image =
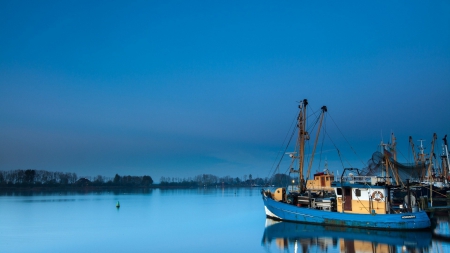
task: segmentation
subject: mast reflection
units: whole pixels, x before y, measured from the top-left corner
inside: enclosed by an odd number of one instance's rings
[[[387,252],[391,253],[402,252],[408,253],[423,252],[427,252],[432,246],[432,233],[429,231],[398,231],[376,230],[342,227],[325,226],[277,221],[270,219],[266,219],[266,225],[261,244],[269,250],[274,243],[279,250],[286,252],[291,252],[292,250],[296,253],[305,252],[333,252],[360,253]]]

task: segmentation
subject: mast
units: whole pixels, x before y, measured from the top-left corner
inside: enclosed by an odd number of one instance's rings
[[[419,164],[418,163],[418,162],[415,151],[414,144],[413,140],[411,136],[409,136],[409,142],[411,146],[413,157],[415,165]]]
[[[435,141],[437,138],[436,132],[435,134],[434,132],[433,137],[431,144],[432,144],[431,149],[429,156],[429,160],[428,175],[430,187],[430,198],[431,206],[433,206],[433,176],[432,172],[433,158],[434,147]]]
[[[382,171],[382,177],[385,177],[386,179],[386,181],[389,185],[389,179],[388,181],[389,173],[389,156],[390,152],[387,149],[388,144],[384,144],[382,140],[380,144],[380,145],[383,156],[384,161],[385,169],[386,170]]]
[[[433,136],[431,144],[432,145],[431,148],[429,156],[428,174],[429,181],[432,183],[433,177],[432,173],[433,161],[433,157],[435,141],[436,141],[437,137],[436,133],[434,133]]]
[[[298,118],[298,126],[299,130],[298,135],[298,140],[297,142],[299,146],[299,191],[301,192],[305,191],[306,187],[306,185],[303,174],[304,158],[304,152],[305,140],[310,138],[309,137],[307,131],[305,131],[306,119],[306,111],[308,103],[307,99],[304,99],[300,105],[299,106],[300,110]]]
[[[425,156],[424,152],[423,141],[426,141],[422,139],[418,140],[420,141],[419,151],[420,151],[418,159],[418,163],[420,161],[423,166],[422,173],[421,177],[423,177],[419,180],[421,180],[425,179],[426,168],[425,167]]]
[[[393,132],[391,135],[391,148],[393,156],[393,159],[396,163],[397,161],[397,156],[396,147],[397,143],[396,142],[396,138]],[[397,185],[401,184],[400,183],[400,180],[398,172],[398,169],[396,165],[395,167],[395,163],[391,163],[394,174],[394,177]]]
[[[443,155],[445,162],[443,160],[443,164],[445,164],[445,166],[443,166],[443,171],[446,182],[448,180],[448,176],[450,173],[450,165],[448,149],[447,139],[447,135],[445,135],[443,139],[444,143],[444,153]]]
[[[322,111],[320,119],[320,121],[318,129],[316,136],[314,145],[311,157],[311,159],[309,163],[307,174],[307,178],[309,179],[310,177],[310,173],[312,165],[314,158],[314,156],[318,140],[318,139],[322,125],[323,120],[325,112],[327,112],[327,107],[325,106],[324,105],[321,109]]]

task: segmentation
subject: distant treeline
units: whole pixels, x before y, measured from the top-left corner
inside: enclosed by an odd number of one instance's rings
[[[153,181],[152,177],[147,175],[141,176],[121,176],[117,174],[112,178],[108,178],[100,175],[93,177],[78,177],[76,173],[57,172],[53,172],[42,170],[12,170],[10,171],[0,171],[0,188],[31,188],[86,187],[125,187],[129,188],[136,187],[160,187],[164,188],[171,187],[181,188],[204,187],[216,186],[217,187],[246,187],[275,185],[276,186],[282,186],[291,185],[292,179],[288,175],[282,174],[276,174],[270,178],[253,178],[252,175],[244,175],[243,178],[226,176],[220,177],[209,174],[203,174],[190,178],[161,177],[159,185],[153,185]]]
[[[72,187],[101,186],[128,187],[148,187],[153,184],[153,179],[149,176],[146,175],[142,176],[121,176],[116,174],[114,178],[107,180],[106,177],[99,175],[95,177],[92,181],[86,177],[78,177],[76,173],[53,172],[42,170],[12,170],[10,171],[0,171],[0,187],[14,188],[33,187],[61,187],[74,186]]]
[[[236,187],[245,186],[266,186],[270,185],[283,186],[287,185],[293,180],[288,175],[282,174],[276,174],[270,178],[253,178],[251,174],[245,175],[242,179],[238,177],[229,177],[231,176],[219,177],[214,175],[208,174],[202,174],[196,176],[192,178],[162,177],[160,179],[160,185],[164,187],[165,186],[190,187],[226,186],[232,186]]]

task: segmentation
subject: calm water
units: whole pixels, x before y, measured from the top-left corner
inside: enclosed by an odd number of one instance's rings
[[[431,232],[397,233],[385,231],[356,230],[288,223],[284,222],[276,223],[266,220],[259,189],[214,189],[162,190],[157,189],[144,192],[63,193],[23,195],[0,195],[0,252],[166,252],[450,252],[450,240],[433,236]],[[449,234],[448,220],[441,219],[434,233],[445,235]],[[119,200],[121,204],[120,209],[116,209],[115,205]]]

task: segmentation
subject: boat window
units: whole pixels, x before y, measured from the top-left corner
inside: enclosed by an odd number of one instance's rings
[[[361,190],[359,189],[355,189],[355,194],[358,198],[359,197],[361,196]]]
[[[337,191],[337,195],[342,195],[342,188],[338,188],[336,189]]]

